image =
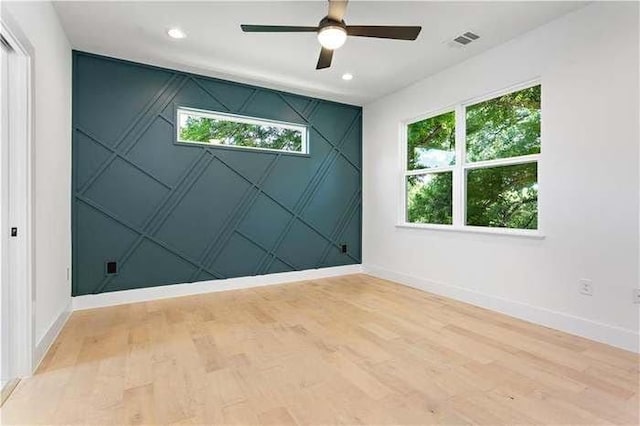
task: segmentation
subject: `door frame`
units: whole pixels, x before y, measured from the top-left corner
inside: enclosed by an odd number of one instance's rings
[[[9,194],[9,215],[10,227],[18,227],[18,236],[9,238],[9,251],[10,257],[8,262],[9,286],[10,351],[11,375],[16,378],[27,377],[32,374],[38,360],[34,360],[35,342],[35,315],[33,307],[35,303],[34,272],[34,219],[33,215],[34,197],[33,155],[34,137],[34,51],[33,47],[16,22],[5,9],[0,17],[0,34],[13,50],[9,63],[9,87],[16,90],[9,90],[8,99],[10,104],[9,113]]]

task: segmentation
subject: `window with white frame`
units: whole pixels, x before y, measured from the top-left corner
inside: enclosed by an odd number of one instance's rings
[[[404,196],[403,211],[405,223],[467,229],[478,227],[538,230],[538,164],[540,152],[541,106],[541,86],[537,84],[474,103],[461,104],[436,114],[406,124],[404,142],[406,158],[403,179]]]
[[[216,112],[179,107],[177,111],[177,142],[227,146],[230,147],[265,150],[304,154],[308,153],[307,135],[308,131],[306,126],[302,125],[255,118]]]

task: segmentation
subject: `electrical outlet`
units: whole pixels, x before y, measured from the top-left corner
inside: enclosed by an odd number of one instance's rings
[[[640,289],[634,289],[633,292],[633,303],[636,304],[640,304]]]
[[[593,296],[594,290],[592,281],[588,279],[580,279],[579,282],[579,293],[585,295],[589,296]]]
[[[105,274],[108,275],[115,275],[118,273],[117,262],[115,261],[107,261],[105,264]]]

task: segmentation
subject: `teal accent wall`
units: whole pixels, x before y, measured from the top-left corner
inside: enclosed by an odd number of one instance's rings
[[[361,107],[348,105],[75,51],[73,58],[73,296],[111,291],[361,263]],[[302,124],[309,126],[309,155],[302,155],[176,143],[176,107],[189,107]],[[117,261],[117,274],[107,274],[106,262]],[[342,253],[341,244],[347,244],[347,253]]]

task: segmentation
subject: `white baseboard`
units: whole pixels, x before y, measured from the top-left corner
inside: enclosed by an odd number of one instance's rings
[[[47,353],[66,323],[71,313],[72,304],[69,302],[68,306],[64,309],[36,344],[33,354],[33,365],[32,372],[35,372]]]
[[[415,276],[393,271],[373,265],[364,265],[362,268],[364,273],[425,291],[454,299],[485,308],[527,321],[583,337],[634,352],[640,352],[639,344],[640,340],[639,334],[633,330],[606,324],[565,313],[542,308],[448,284],[436,282]]]
[[[356,265],[350,265],[281,273],[196,282],[192,283],[177,284],[119,291],[90,295],[77,296],[72,298],[73,311],[102,307],[161,299],[207,293],[272,285],[344,275],[362,273],[362,265]]]
[[[640,335],[632,330],[606,324],[565,313],[535,306],[471,290],[463,287],[437,282],[371,265],[357,265],[344,266],[244,277],[136,289],[72,297],[72,307],[73,311],[101,307],[207,293],[288,283],[351,274],[364,273],[412,287],[482,307],[514,317],[631,351],[640,353]],[[68,316],[68,311],[56,321],[38,345],[35,358],[39,362],[55,339]]]

